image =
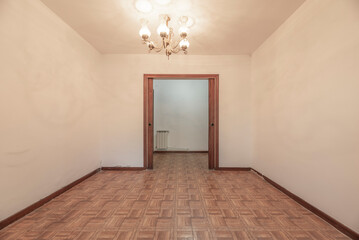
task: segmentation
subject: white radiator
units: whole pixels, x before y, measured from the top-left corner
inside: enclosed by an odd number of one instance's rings
[[[168,137],[169,131],[167,130],[158,130],[156,133],[156,149],[159,150],[167,150],[168,146]]]

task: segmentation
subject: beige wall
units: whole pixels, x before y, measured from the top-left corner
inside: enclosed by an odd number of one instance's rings
[[[359,233],[359,74],[359,0],[307,0],[252,56],[252,76],[255,91],[254,96],[255,122],[256,129],[253,167],[297,195]]]
[[[95,169],[99,167],[98,118],[99,120],[95,80],[93,73],[95,63],[99,55],[96,51],[41,3],[36,0],[21,1],[15,0],[0,0],[0,143],[0,220],[5,218],[26,207]]]
[[[104,55],[101,62],[102,82],[102,107],[103,111],[102,138],[102,166],[130,166],[139,167],[143,166],[143,74],[149,73],[160,74],[164,73],[179,74],[220,74],[219,87],[219,120],[220,124],[219,147],[220,166],[245,167],[250,167],[252,149],[251,148],[250,89],[250,57],[245,55],[239,56],[197,56],[191,55],[185,56],[181,55],[171,56],[169,61],[164,55],[146,54],[142,55]]]

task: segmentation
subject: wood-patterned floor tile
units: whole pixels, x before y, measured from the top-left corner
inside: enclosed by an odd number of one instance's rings
[[[120,230],[117,235],[115,239],[120,240],[131,240],[134,236],[135,235],[134,231],[132,231]]]
[[[96,238],[96,239],[101,240],[111,240],[116,238],[118,231],[114,230],[110,231],[112,230],[103,230],[105,231],[101,231],[97,233]]]
[[[232,233],[233,239],[238,240],[246,240],[253,239],[249,236],[251,235],[249,234],[245,231],[231,231]]]
[[[0,231],[0,240],[15,239],[100,239],[104,240],[111,239],[127,240],[138,239],[176,239],[181,240],[208,239],[292,239],[309,239],[342,240],[349,239],[315,215],[304,208],[252,172],[212,171],[207,169],[208,163],[206,154],[154,154],[154,169],[149,171],[103,171],[93,176],[21,219]]]

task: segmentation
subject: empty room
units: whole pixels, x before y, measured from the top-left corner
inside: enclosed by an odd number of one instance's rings
[[[164,239],[189,240],[193,239],[328,240],[359,239],[359,0],[0,0],[0,239],[120,239]]]

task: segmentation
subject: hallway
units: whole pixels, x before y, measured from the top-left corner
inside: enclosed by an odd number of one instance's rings
[[[260,178],[254,172],[211,171],[207,169],[207,154],[200,154],[183,153],[179,154],[154,154],[154,170],[140,171],[102,171],[73,188],[15,223],[0,231],[0,239],[140,239],[326,239],[348,239],[348,238]]]

